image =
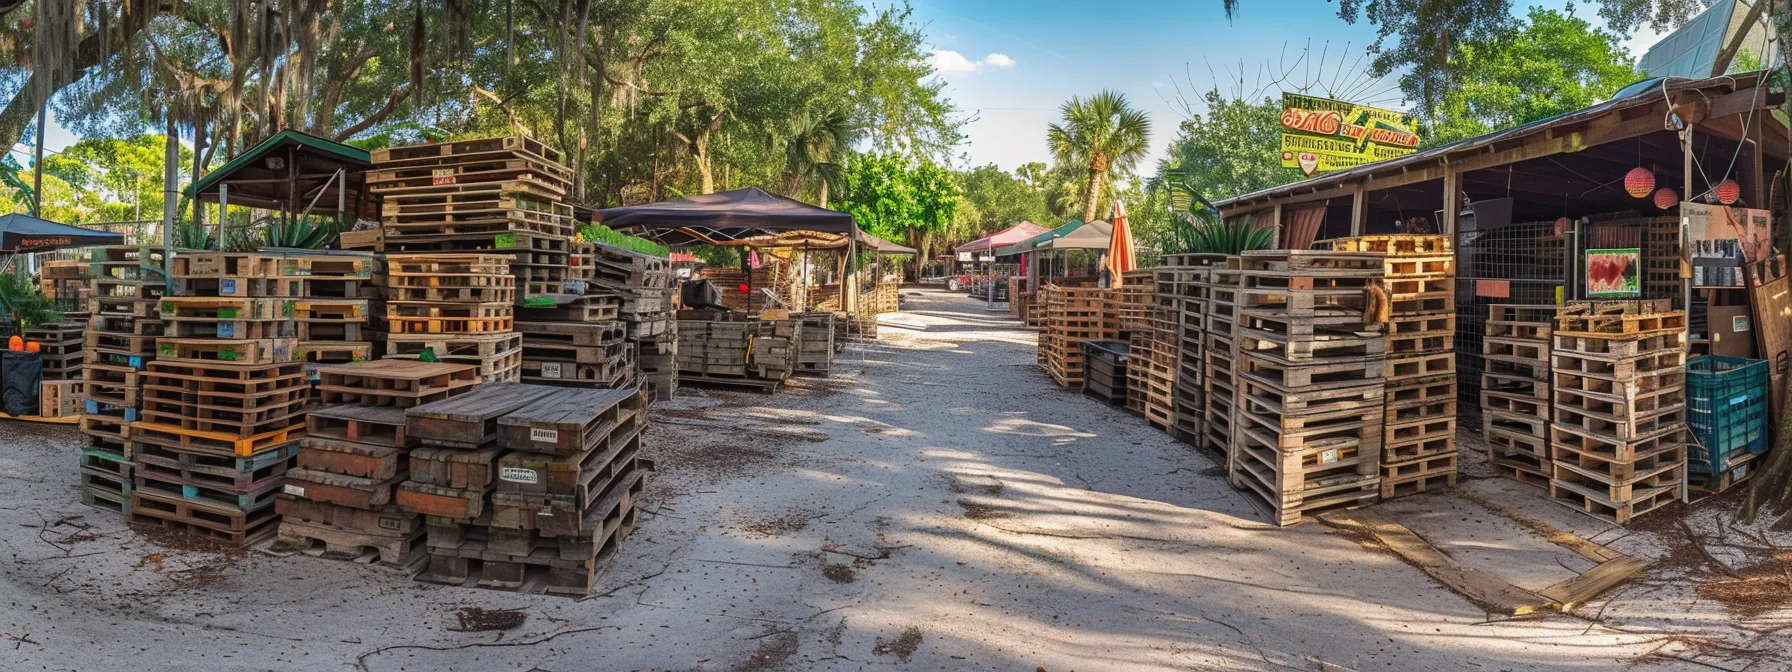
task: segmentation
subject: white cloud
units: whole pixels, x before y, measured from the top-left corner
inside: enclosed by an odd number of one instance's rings
[[[947,50],[933,50],[927,61],[939,76],[948,78],[980,71],[986,66],[1004,69],[1014,68],[1017,62],[1003,53],[991,53],[981,60],[970,60],[957,51]]]

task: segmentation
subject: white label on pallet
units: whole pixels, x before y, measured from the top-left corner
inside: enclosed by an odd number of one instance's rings
[[[1320,458],[1321,464],[1329,464],[1339,461],[1339,455],[1337,449],[1331,449],[1320,452]]]
[[[538,482],[538,475],[535,470],[512,467],[506,467],[501,469],[499,477],[501,481],[529,484],[534,484]]]
[[[560,378],[562,375],[560,363],[542,363],[541,376],[549,378]]]
[[[283,484],[283,493],[299,497],[304,497],[306,493],[304,488],[300,486],[289,484]]]
[[[530,441],[547,442],[552,443],[558,441],[558,430],[530,427]]]

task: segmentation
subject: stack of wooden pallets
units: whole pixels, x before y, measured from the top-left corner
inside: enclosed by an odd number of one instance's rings
[[[618,321],[592,322],[518,322],[516,328],[522,335],[522,378],[525,382],[609,388],[629,386],[634,382],[633,346],[626,338],[626,325]]]
[[[790,317],[801,324],[800,338],[798,342],[797,373],[826,376],[830,371],[835,352],[835,315],[829,311],[791,313]],[[647,369],[647,358],[643,356],[643,370]]]
[[[65,321],[38,325],[24,330],[22,335],[26,341],[38,343],[43,363],[42,380],[47,381],[78,381],[82,379],[82,366],[85,359],[86,322]]]
[[[415,442],[406,432],[406,409],[471,391],[477,383],[477,371],[470,365],[382,360],[343,365],[318,366],[318,392],[324,406],[306,413],[306,436],[298,448],[295,466],[286,472],[282,493],[274,506],[282,518],[274,553],[304,552],[339,559],[365,560],[399,568],[413,569],[423,562],[423,525],[417,514],[400,509],[393,500],[396,487],[408,477],[408,455]]]
[[[1235,344],[1239,357],[1234,373],[1236,396],[1231,450],[1227,451],[1231,483],[1281,525],[1292,524],[1324,511],[1375,503],[1380,495],[1380,456],[1382,447],[1384,354],[1387,343],[1380,325],[1373,322],[1374,292],[1383,274],[1383,256],[1371,253],[1296,250],[1246,252],[1240,261]]]
[[[1242,364],[1239,360],[1237,342],[1239,312],[1242,305],[1242,275],[1239,258],[1233,257],[1221,264],[1210,268],[1205,291],[1207,297],[1202,310],[1199,326],[1186,322],[1180,327],[1184,332],[1196,330],[1201,334],[1202,359],[1200,384],[1204,394],[1202,406],[1202,437],[1198,444],[1225,456],[1228,463],[1236,440],[1237,410],[1241,402],[1238,384]]]
[[[87,261],[74,259],[46,260],[40,270],[40,290],[51,302],[55,310],[62,313],[68,321],[86,323],[88,315],[88,299],[91,291]]]
[[[602,566],[634,528],[637,502],[653,464],[638,457],[646,417],[644,396],[634,390],[573,389],[527,385],[486,385],[468,394],[406,410],[408,436],[424,445],[410,453],[410,479],[399,487],[400,507],[425,517],[428,566],[420,580],[453,585],[470,585],[522,592],[581,596],[589,593]]]
[[[508,136],[373,150],[374,169],[366,176],[369,190],[382,196],[382,238],[385,252],[475,252],[504,255],[510,259],[509,269],[524,302],[530,297],[569,294],[572,232],[571,206],[561,202],[571,182],[571,170],[558,162],[560,152],[526,136]]]
[[[275,533],[278,517],[273,507],[305,426],[302,412],[310,393],[291,312],[292,294],[305,290],[304,283],[283,280],[269,258],[243,258],[257,268],[233,278],[180,276],[179,296],[164,297],[157,303],[165,334],[157,340],[157,356],[142,372],[142,415],[129,429],[136,467],[131,513],[134,520],[242,546]],[[192,271],[176,265],[177,274]]]
[[[1553,415],[1551,388],[1551,350],[1557,305],[1490,305],[1483,344],[1484,364],[1480,402],[1484,437],[1489,445],[1489,463],[1497,474],[1546,489],[1551,476],[1550,425]]]
[[[1551,498],[1617,525],[1686,496],[1687,427],[1685,388],[1686,344],[1684,311],[1668,310],[1668,300],[1573,302],[1558,312],[1552,352],[1553,397]]]
[[[1384,423],[1382,435],[1381,497],[1385,499],[1415,494],[1453,485],[1457,478],[1455,353],[1454,259],[1447,236],[1396,234],[1334,239],[1332,250],[1383,255],[1383,286],[1388,293],[1390,311],[1385,329],[1384,392]]]
[[[1206,419],[1203,408],[1206,397],[1205,366],[1206,346],[1200,326],[1207,311],[1212,268],[1198,255],[1167,255],[1167,264],[1156,272],[1156,295],[1161,297],[1166,310],[1174,310],[1163,318],[1174,327],[1166,331],[1160,326],[1159,335],[1173,355],[1159,358],[1171,364],[1172,397],[1167,414],[1158,420],[1168,420],[1168,434],[1196,446],[1204,445]]]
[[[760,378],[782,382],[794,375],[797,369],[798,349],[801,338],[801,322],[793,319],[769,319],[763,317],[756,321],[748,357],[749,370]]]
[[[376,342],[383,342],[372,331],[372,316],[385,314],[380,288],[376,284],[375,276],[384,277],[383,259],[369,253],[316,251],[281,255],[280,262],[281,276],[297,281],[301,289],[292,304],[300,350],[313,380],[317,380],[316,366],[366,361],[375,357]]]
[[[522,374],[522,337],[515,329],[516,278],[510,274],[511,257],[499,254],[387,254],[386,358],[430,360],[475,365],[483,382],[516,382]]]
[[[1156,274],[1155,270],[1135,270],[1123,274],[1124,282],[1120,292],[1117,310],[1121,337],[1128,343],[1129,363],[1126,369],[1126,395],[1125,408],[1134,415],[1145,416],[1149,385],[1147,378],[1148,368],[1142,361],[1149,357],[1156,333],[1157,291]]]
[[[795,365],[795,331],[787,332],[781,344],[777,335],[761,321],[718,319],[729,315],[688,311],[681,315],[677,329],[678,342],[676,356],[679,385],[698,384],[740,386],[767,392],[775,391],[789,376],[789,371],[781,371],[775,364],[785,357],[791,370]],[[784,352],[755,352],[762,345],[767,348]]]
[[[157,301],[166,290],[161,268],[141,265],[160,263],[159,251],[127,246],[94,249],[88,268],[95,274],[89,279],[98,289],[88,297],[88,328],[85,336],[81,392],[82,415],[79,424],[82,440],[80,476],[84,504],[130,514],[135,475],[135,451],[131,439],[131,423],[139,417],[143,367],[156,358],[156,340],[163,330]]]
[[[1068,287],[1048,285],[1040,291],[1045,305],[1044,325],[1039,338],[1038,362],[1061,388],[1075,390],[1081,388],[1084,365],[1080,342],[1086,340],[1112,340],[1118,336],[1118,316],[1109,290],[1092,287]]]

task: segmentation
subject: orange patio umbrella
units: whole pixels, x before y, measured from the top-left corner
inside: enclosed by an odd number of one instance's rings
[[[1107,253],[1106,267],[1111,271],[1111,287],[1118,288],[1123,285],[1122,274],[1136,269],[1136,262],[1133,241],[1123,204],[1117,201],[1114,204],[1114,216],[1112,224],[1112,232]]]

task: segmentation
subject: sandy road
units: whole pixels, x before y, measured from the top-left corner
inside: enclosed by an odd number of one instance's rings
[[[1656,638],[1567,616],[1500,623],[1392,556],[1319,525],[1272,529],[1227,485],[1209,460],[1123,413],[1051,387],[1033,365],[1033,334],[955,295],[919,290],[901,314],[887,315],[881,341],[847,349],[830,379],[805,380],[778,396],[713,391],[657,407],[647,449],[658,464],[640,526],[604,575],[597,595],[581,601],[419,584],[391,571],[315,558],[222,553],[159,543],[77,502],[72,429],[0,424],[0,547],[9,557],[0,574],[0,669],[387,670],[1033,670],[1621,670]],[[528,616],[521,626],[501,632],[458,632],[457,611],[467,607],[519,610]]]

